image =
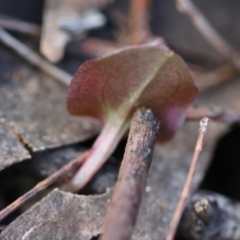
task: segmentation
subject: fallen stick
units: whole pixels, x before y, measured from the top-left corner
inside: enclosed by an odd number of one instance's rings
[[[0,27],[5,28],[5,29],[14,31],[39,37],[41,34],[41,30],[40,26],[37,25],[32,23],[22,21],[22,20],[15,19],[3,16],[0,15]]]
[[[31,64],[39,68],[50,76],[57,80],[62,84],[66,85],[67,87],[70,83],[72,76],[43,59],[43,58],[28,47],[13,37],[7,32],[0,27],[0,40],[3,44],[7,46],[13,50],[19,55]]]
[[[185,184],[181,193],[180,198],[174,213],[173,216],[166,239],[167,240],[173,240],[174,237],[182,214],[185,206],[190,195],[192,181],[194,176],[197,165],[199,158],[200,153],[202,149],[203,140],[205,133],[206,133],[209,120],[206,116],[200,121],[200,126],[199,133],[196,144],[194,153],[189,170]]]
[[[221,122],[228,125],[239,124],[240,124],[240,113],[235,112],[231,110],[223,110],[223,109],[219,107],[215,107],[201,106],[197,107],[189,106],[187,110],[187,120],[195,121],[197,120],[198,121],[204,117],[205,116],[206,116],[212,120],[216,121]]]
[[[221,66],[208,72],[206,72],[202,74],[199,76],[194,77],[194,72],[192,72],[195,82],[198,88],[201,92],[211,88],[225,81],[233,78],[239,75],[239,71],[230,63],[228,63]]]
[[[191,66],[189,65],[192,74],[196,85],[201,92],[207,90],[239,75],[239,71],[236,68],[232,63],[227,63],[223,65],[212,70],[201,73],[196,72],[198,71],[191,70]],[[79,45],[75,44],[68,45],[67,51],[74,55],[79,55],[83,53],[95,58],[101,57],[111,53],[118,50],[123,46],[118,45],[112,41],[102,40],[94,38],[88,38],[84,40]]]
[[[132,231],[135,224],[143,192],[144,191],[147,177],[152,158],[156,135],[158,132],[160,124],[151,111],[143,108],[136,111],[133,117],[123,160],[121,165],[118,179],[108,211],[106,222],[101,240],[126,240],[131,238]]]
[[[209,43],[225,58],[231,61],[238,70],[240,71],[240,54],[225,41],[217,32],[210,23],[205,17],[197,8],[192,2],[191,0],[176,0],[176,4],[179,11],[187,15],[191,20],[193,24],[196,28]]]
[[[73,171],[78,169],[84,160],[88,157],[89,153],[87,150],[86,152],[82,154],[79,158],[73,160],[63,167],[47,178],[39,183],[33,188],[29,191],[20,197],[1,211],[0,212],[0,221],[1,221],[10,214],[29,200],[33,197],[40,192],[44,190],[49,186],[58,180],[63,176],[66,174],[73,172]]]

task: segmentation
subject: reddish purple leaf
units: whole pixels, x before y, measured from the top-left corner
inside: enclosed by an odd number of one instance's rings
[[[185,110],[198,93],[186,66],[182,59],[164,46],[143,45],[139,46],[125,48],[114,54],[95,60],[86,61],[78,70],[71,83],[69,90],[67,103],[69,112],[75,115],[86,115],[97,118],[105,122],[115,115],[127,115],[138,107],[144,106],[152,109],[155,114],[161,121],[161,130],[158,138],[164,140],[172,136],[175,132],[182,124],[185,116]]]

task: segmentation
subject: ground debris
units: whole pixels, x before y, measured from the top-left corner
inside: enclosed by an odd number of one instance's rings
[[[198,60],[200,60],[202,56],[205,61],[205,65],[207,61],[224,62],[224,60],[218,52],[214,50],[193,25],[186,16],[178,12],[175,5],[175,1],[154,1],[152,12],[152,26],[153,32],[157,35],[164,36],[168,43],[179,51],[184,55],[194,59],[194,56],[198,56]],[[240,21],[239,14],[239,2],[233,1],[230,2],[225,0],[220,2],[217,0],[208,1],[204,0],[197,0],[193,1],[221,36],[222,36],[235,47],[239,49],[240,45],[239,44],[240,35],[235,26],[238,26]],[[164,22],[164,24],[159,24],[160,22]]]
[[[16,132],[20,135],[25,143],[30,147],[33,152],[37,151],[60,146],[66,144],[70,144],[82,140],[84,140],[97,134],[98,131],[94,122],[86,118],[75,119],[67,113],[65,105],[65,96],[66,90],[57,85],[54,81],[43,76],[40,76],[33,72],[27,70],[24,75],[17,80],[21,83],[19,84],[10,84],[0,89],[0,102],[2,103],[0,109],[0,117],[3,122],[14,128]]]
[[[162,146],[156,145],[154,153],[153,160],[148,179],[147,184],[146,192],[143,197],[143,201],[140,210],[137,224],[133,234],[133,240],[141,239],[142,240],[163,240],[165,236],[183,186],[193,152],[196,138],[199,131],[195,131],[198,127],[198,122],[187,122],[184,126],[177,134],[173,140]],[[238,81],[229,82],[203,94],[195,101],[200,104],[217,103],[226,108],[230,107],[235,110],[239,109],[238,95],[240,86]],[[208,130],[193,185],[193,191],[197,186],[202,179],[209,162],[214,145],[217,139],[227,130],[227,126],[211,121],[211,126]],[[1,236],[11,240],[10,235],[17,236],[12,234],[19,234],[19,229],[25,229],[25,222],[18,220],[29,216],[29,222],[34,222],[38,213],[31,214],[27,211],[5,229]],[[99,200],[93,203],[92,208],[94,209],[103,203]],[[95,211],[94,215],[89,222],[89,226],[98,215],[98,211]],[[55,234],[63,234],[61,229],[55,229]],[[11,238],[14,239],[20,239],[30,227],[23,231],[19,238]],[[41,232],[38,232],[40,239],[44,239]],[[70,215],[74,218],[78,211],[76,211]],[[76,233],[76,229],[67,229]],[[36,205],[40,207],[40,202]],[[76,228],[80,228],[79,223]],[[77,200],[74,204],[78,205]],[[86,212],[85,217],[89,214]],[[74,199],[78,199],[77,195]]]
[[[20,136],[27,148],[34,152],[83,141],[96,135],[100,129],[100,125],[88,118],[74,118],[67,113],[65,105],[66,93],[67,89],[59,85],[53,80],[23,64],[15,55],[0,47],[0,60],[1,64],[0,69],[0,100],[1,104],[0,109],[0,123],[13,129],[16,134]],[[19,161],[30,157],[28,156],[19,154]],[[8,149],[12,149],[11,141],[9,141]]]
[[[34,154],[33,155],[32,160],[30,165],[31,169],[42,177],[46,178],[53,174],[55,172],[62,167],[67,164],[72,160],[77,158],[84,153],[87,149],[83,147],[78,145],[73,145],[75,146],[60,147],[62,148],[53,149],[45,151],[38,152]]]
[[[186,124],[177,134],[175,138],[170,142],[163,146],[156,145],[152,163],[142,204],[140,209],[138,221],[133,234],[133,240],[141,239],[142,240],[163,240],[165,236],[184,183],[188,168],[192,155],[195,143],[192,139],[196,139],[197,133],[198,123],[192,122]],[[78,238],[81,239],[92,239],[89,237],[101,232],[103,223],[101,220],[101,228],[99,223],[94,221],[100,217],[105,217],[107,204],[111,196],[100,198],[106,195],[99,195],[95,197],[89,197],[96,200],[90,202],[89,205],[85,205],[87,197],[79,196],[66,193],[66,196],[71,196],[71,201],[66,203],[62,203],[65,198],[65,193],[56,191],[44,199],[52,199],[51,195],[55,196],[51,203],[51,209],[44,210],[49,202],[45,200],[43,200],[24,213],[7,227],[0,236],[10,240],[21,239],[33,226],[37,226],[27,239],[37,239],[36,236],[40,239],[46,239],[47,230],[48,225],[53,222],[54,235],[60,238],[51,238],[51,235],[47,235],[51,239],[75,239],[79,236],[85,236],[86,232],[82,226],[80,218],[84,216],[90,227],[88,234],[89,238]],[[212,148],[214,143],[225,127],[223,128],[219,124],[212,122],[207,135],[200,161],[193,184],[193,188],[196,188],[202,178],[209,159]],[[81,213],[80,206],[83,206],[85,212]],[[45,217],[39,219],[38,214]],[[59,200],[62,204],[57,204]],[[60,200],[56,199],[60,196]],[[161,206],[165,206],[164,210]],[[64,217],[64,225],[62,222]],[[63,235],[65,234],[73,234],[71,235]]]
[[[222,195],[215,192],[207,191],[201,190],[203,191],[198,191],[190,198],[183,215],[181,223],[179,227],[179,236],[184,237],[184,239],[191,240],[205,239],[212,240],[240,240],[240,218],[239,203],[232,200]]]
[[[77,145],[58,148],[40,152],[33,154],[30,165],[30,170],[45,178],[53,174],[59,169],[70,162],[70,161],[79,157],[82,153],[88,149],[84,147],[80,144]],[[90,194],[101,194],[105,192],[107,188],[113,187],[117,179],[118,172],[121,161],[121,157],[116,155],[116,153],[114,153],[97,173],[85,188],[83,193]],[[60,186],[64,181],[70,180],[71,177],[73,177],[74,172],[70,172],[64,176],[56,183]],[[122,151],[122,147],[117,151]]]
[[[0,239],[16,240],[20,239],[29,240],[37,240],[50,239],[54,240],[65,239],[74,239],[89,240],[98,235],[101,231],[106,212],[107,205],[107,201],[110,197],[110,193],[97,196],[80,196],[60,191],[56,189],[46,197],[36,204],[24,214],[6,228],[0,235]]]
[[[83,120],[75,120],[64,112],[65,90],[49,79],[22,65],[17,64],[18,58],[2,50],[0,45],[0,116],[1,122],[12,127],[24,141],[32,151],[39,151],[44,149],[57,147],[83,140],[94,135],[98,129],[94,123]],[[182,189],[192,155],[197,134],[197,123],[186,123],[173,140],[164,146],[156,146],[142,205],[139,214],[139,218],[133,236],[133,240],[165,240],[167,230]],[[76,239],[79,235],[81,239],[90,239],[102,231],[102,226],[110,196],[106,194],[97,196],[79,196],[55,190],[40,202],[24,213],[8,226],[0,235],[0,239]],[[186,56],[193,57],[197,55],[200,63],[201,55],[215,62],[222,62],[217,53],[213,50],[192,25],[185,16],[178,13],[178,17],[173,17],[171,11],[177,12],[174,1],[165,2],[155,1],[153,12],[159,17],[152,19],[154,33],[164,36],[167,42]],[[235,4],[224,4],[230,1],[212,1],[209,8],[209,1],[195,1],[220,33],[232,41],[237,48],[239,44],[239,35],[230,27],[234,21],[237,25],[238,19],[234,19],[236,14],[229,14],[234,11],[238,16],[238,9]],[[211,104],[240,111],[240,105],[239,96],[240,82],[238,78],[236,81],[230,81],[208,91],[199,97],[195,102],[207,105]],[[208,165],[215,142],[227,129],[227,126],[212,122],[207,135],[200,161],[193,184],[193,190],[196,189],[203,176]],[[233,11],[227,11],[228,5]],[[155,12],[162,10],[161,14]],[[164,24],[159,25],[164,19]],[[88,127],[89,123],[94,125]]]

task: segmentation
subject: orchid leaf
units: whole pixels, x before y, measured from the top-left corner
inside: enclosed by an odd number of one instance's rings
[[[159,44],[151,45],[145,45],[128,47],[113,54],[99,59],[86,61],[79,69],[73,79],[69,88],[67,105],[69,112],[75,115],[87,115],[98,119],[104,122],[109,121],[114,121],[114,119],[124,115],[126,117],[133,113],[136,108],[141,107],[151,108],[154,113],[161,121],[161,130],[157,139],[164,141],[173,135],[183,122],[186,108],[194,99],[197,93],[197,88],[196,88],[185,64],[181,58],[170,50],[166,46]]]
[[[150,108],[161,123],[160,131],[158,135],[158,141],[163,142],[169,140],[183,123],[185,118],[185,111],[188,106],[194,99],[198,91],[193,81],[183,60],[176,54],[160,42],[137,46],[127,47],[113,54],[94,60],[90,60],[81,65],[74,77],[69,88],[67,106],[70,113],[76,115],[87,115],[101,120],[105,125],[99,137],[96,141],[93,147],[93,152],[97,152],[97,148],[105,149],[108,153],[103,154],[106,159],[114,149],[108,145],[112,144],[114,148],[126,130],[128,126],[133,113],[137,108],[142,107]],[[75,181],[75,185],[88,175],[88,169],[84,174]],[[88,166],[94,162],[88,161],[84,164]],[[100,163],[99,167],[103,164],[105,160]],[[99,158],[99,152],[95,157]]]

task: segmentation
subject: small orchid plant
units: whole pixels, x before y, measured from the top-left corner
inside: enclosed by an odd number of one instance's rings
[[[150,108],[161,123],[160,130],[157,137],[157,141],[161,143],[169,140],[181,126],[185,120],[186,110],[189,105],[194,99],[198,91],[189,73],[187,66],[181,58],[160,41],[156,41],[149,44],[127,47],[107,56],[97,59],[87,61],[81,65],[74,77],[70,85],[68,93],[67,104],[68,111],[72,114],[89,116],[99,120],[105,125],[90,151],[90,154],[71,182],[71,188],[74,192],[84,187],[99,169],[106,161],[115,149],[118,143],[129,127],[132,116],[135,110],[140,107]]]

